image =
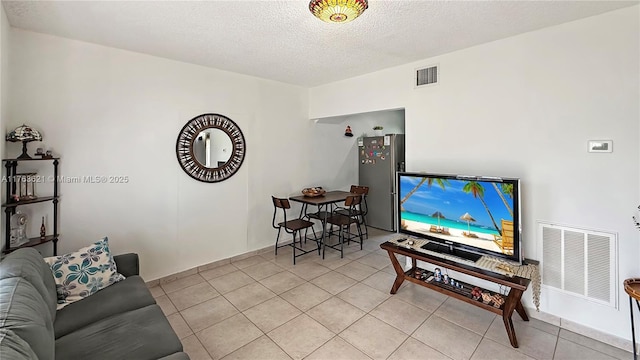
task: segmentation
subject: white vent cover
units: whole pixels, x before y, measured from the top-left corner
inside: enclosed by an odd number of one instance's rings
[[[542,250],[541,273],[543,286],[558,289],[564,292],[617,308],[617,236],[613,233],[607,233],[550,224],[540,222],[538,228],[538,235],[541,240]]]
[[[416,69],[416,74],[415,83],[416,87],[419,87],[427,85],[437,84],[439,75],[438,66],[434,65],[428,67]]]

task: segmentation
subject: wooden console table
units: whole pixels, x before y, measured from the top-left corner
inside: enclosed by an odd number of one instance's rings
[[[514,348],[518,347],[516,336],[511,317],[515,310],[525,322],[530,320],[522,304],[521,299],[523,293],[528,287],[530,280],[525,278],[515,276],[511,277],[477,268],[470,265],[436,257],[393,242],[385,242],[379,246],[387,251],[397,276],[390,293],[395,294],[405,279],[409,281],[492,312],[502,316],[505,327],[511,344]],[[503,304],[497,307],[483,302],[481,297],[478,301],[472,297],[471,292],[475,285],[459,282],[459,286],[453,286],[432,280],[428,281],[416,278],[416,270],[421,273],[434,274],[429,271],[417,267],[417,259],[440,267],[449,269],[501,285],[509,287],[509,292]],[[395,255],[403,255],[412,259],[412,267],[405,272]],[[496,293],[481,288],[481,292]]]

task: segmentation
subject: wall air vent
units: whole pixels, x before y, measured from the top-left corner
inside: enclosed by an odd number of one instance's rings
[[[429,85],[437,84],[439,76],[439,67],[436,65],[417,69],[416,70],[415,86],[418,87]]]
[[[543,287],[551,288],[599,303],[617,307],[617,236],[613,233],[607,233],[550,224],[539,222],[538,235],[542,248],[541,274]]]

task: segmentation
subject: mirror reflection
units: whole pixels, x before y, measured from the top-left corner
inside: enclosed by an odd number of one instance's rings
[[[193,146],[193,152],[196,160],[202,165],[208,168],[217,168],[222,166],[230,159],[233,145],[230,137],[222,130],[214,128],[209,128],[199,133],[197,137],[195,138]]]

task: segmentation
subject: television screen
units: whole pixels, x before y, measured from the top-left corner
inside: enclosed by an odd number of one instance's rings
[[[513,179],[431,174],[413,173],[398,173],[398,196],[399,232],[432,240],[437,243],[428,244],[427,250],[452,253],[457,249],[472,255],[469,259],[477,260],[483,253],[520,262],[519,179]]]

